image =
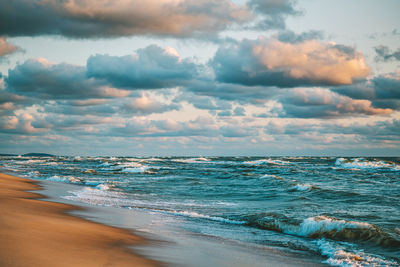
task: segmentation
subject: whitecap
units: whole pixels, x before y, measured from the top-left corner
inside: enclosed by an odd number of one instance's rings
[[[149,168],[148,166],[142,166],[140,167],[126,168],[122,170],[121,171],[121,172],[132,173],[142,173],[146,172]]]
[[[347,247],[333,242],[329,242],[323,238],[316,241],[318,247],[321,255],[326,256],[328,258],[323,262],[333,266],[351,267],[374,266],[398,266],[396,262],[388,260],[383,259],[375,255],[371,255],[364,252],[360,250],[352,249],[355,251],[349,251],[352,246],[350,244]],[[344,241],[343,244],[347,244]]]
[[[236,224],[241,225],[247,223],[244,221],[240,221],[232,220],[220,217],[212,216],[207,215],[198,213],[193,211],[166,211],[166,213],[170,213],[170,214],[188,217],[193,218],[198,218],[210,220],[225,223],[232,224]]]
[[[290,162],[282,160],[266,159],[261,159],[259,160],[251,161],[247,161],[243,162],[244,164],[255,165],[273,164],[274,165],[285,165],[290,164]]]
[[[56,182],[71,183],[75,184],[83,182],[82,181],[82,180],[78,178],[70,176],[61,176],[56,175],[46,178],[46,180]]]
[[[367,160],[363,158],[357,158],[349,159],[341,158],[337,158],[334,165],[344,169],[357,170],[379,169],[385,168],[386,169],[390,169],[396,171],[400,170],[400,166],[398,164],[391,162],[386,162],[382,160]]]
[[[362,222],[348,221],[343,220],[335,218],[324,216],[317,216],[315,217],[311,217],[304,220],[300,225],[298,231],[297,229],[297,234],[301,236],[310,236],[317,233],[321,234],[331,232],[339,232],[345,229],[357,229],[355,228],[368,229],[373,228],[372,224]]]
[[[312,185],[308,184],[298,184],[294,185],[291,189],[291,190],[302,191],[302,192],[305,191],[309,191],[313,189],[314,187]]]

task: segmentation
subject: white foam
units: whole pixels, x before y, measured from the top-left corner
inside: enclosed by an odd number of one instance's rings
[[[105,184],[100,184],[96,186],[97,189],[104,190],[109,190],[110,188],[110,186]]]
[[[370,161],[363,158],[346,159],[344,158],[337,158],[335,162],[335,165],[341,168],[348,169],[358,170],[367,169],[378,169],[383,168],[390,169],[396,171],[400,170],[400,166],[394,163],[385,162],[381,160],[374,160]]]
[[[118,163],[118,165],[116,166],[124,168],[131,167],[142,167],[143,165],[139,163],[135,162],[126,162],[122,163]]]
[[[132,173],[142,173],[146,172],[149,168],[148,166],[142,166],[140,167],[126,168],[121,171],[121,172]]]
[[[247,223],[243,221],[237,221],[224,218],[220,217],[211,216],[202,214],[192,211],[170,211],[166,213],[171,213],[175,215],[183,216],[193,218],[199,218],[226,223],[232,224],[236,224],[241,225]]]
[[[69,200],[78,201],[94,205],[110,206],[119,207],[126,205],[129,206],[133,204],[131,200],[126,199],[122,193],[104,190],[98,188],[86,187],[81,190],[71,191],[67,192],[72,195],[62,197]]]
[[[302,191],[308,191],[312,189],[313,187],[312,185],[308,184],[297,184],[291,188],[293,189],[291,190]]]
[[[328,264],[333,266],[350,267],[375,266],[398,266],[396,262],[383,259],[377,256],[368,254],[360,250],[352,249],[352,246],[350,245],[346,247],[344,246],[345,242],[342,242],[342,245],[335,243],[327,241],[324,239],[318,239],[316,243],[322,255],[327,257],[328,259],[324,262]],[[352,250],[351,252],[348,250]]]
[[[176,159],[172,159],[172,161],[183,163],[206,163],[210,161],[211,160],[203,157],[198,157],[196,158],[192,158]]]
[[[255,165],[271,164],[278,165],[285,165],[290,164],[290,162],[281,160],[265,159],[259,159],[261,160],[249,161],[244,162],[244,164]]]
[[[70,183],[81,183],[82,181],[78,178],[77,178],[70,176],[64,176],[62,177],[60,176],[55,175],[48,178],[46,178],[46,180],[51,181],[57,182]]]
[[[280,177],[275,175],[266,174],[260,177],[261,178],[272,178],[280,180],[282,180],[284,179]]]
[[[40,173],[37,171],[32,171],[28,173],[27,176],[30,177],[35,177],[39,175]]]
[[[29,164],[44,163],[47,161],[43,159],[28,159],[30,160],[22,161],[17,161],[14,163],[21,165]]]
[[[347,221],[335,218],[331,218],[326,216],[317,216],[315,217],[311,217],[304,220],[300,225],[297,231],[297,235],[304,236],[309,236],[315,233],[321,232],[325,232],[334,231],[339,232],[346,228],[353,228],[351,229],[359,228],[368,229],[373,227],[372,225],[363,222]]]

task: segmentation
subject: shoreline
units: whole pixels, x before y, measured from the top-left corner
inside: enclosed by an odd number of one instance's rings
[[[46,181],[27,178],[20,178],[10,175],[0,174],[0,186],[14,180],[24,185],[15,198],[21,199],[29,198],[33,201],[43,203],[47,206],[56,207],[57,213],[61,213],[62,217],[61,221],[66,224],[69,219],[82,221],[89,227],[100,227],[106,231],[117,232],[117,240],[111,244],[112,249],[118,250],[124,256],[111,265],[109,260],[106,264],[91,262],[93,257],[87,255],[90,261],[75,264],[67,263],[58,265],[41,258],[48,254],[26,255],[31,257],[28,265],[41,266],[173,266],[201,267],[206,266],[229,266],[236,267],[247,266],[251,267],[272,266],[327,266],[321,257],[289,252],[266,246],[261,246],[233,241],[186,231],[173,219],[172,225],[168,222],[171,218],[167,216],[139,210],[121,209],[113,207],[92,205],[73,201],[66,199],[62,196],[68,195],[69,191],[80,190],[81,186],[50,181]],[[67,240],[74,249],[68,253],[64,253],[59,259],[71,257],[80,257],[83,253],[75,255],[75,251],[83,251],[74,244],[79,240]],[[9,250],[2,244],[0,254],[0,266],[26,266],[26,264],[3,264],[2,260]],[[55,215],[43,214],[35,214],[38,218],[46,219]],[[103,245],[97,250],[100,254],[110,249]],[[41,194],[21,191],[40,190]],[[21,257],[17,252],[7,258]],[[24,240],[25,233],[20,232],[20,240]],[[2,176],[9,176],[9,181],[2,180]],[[58,247],[63,250],[64,240]],[[0,200],[4,197],[0,189]],[[19,211],[15,209],[14,213],[17,217]],[[47,243],[47,235],[42,240]],[[0,232],[0,239],[2,237],[3,228]],[[2,219],[3,213],[0,217],[0,223]],[[58,262],[56,257],[53,262]],[[82,233],[76,233],[81,237]],[[122,232],[123,238],[119,238]],[[67,221],[63,220],[67,217]]]
[[[145,258],[134,253],[128,246],[148,245],[149,241],[142,237],[135,235],[128,230],[93,222],[70,214],[70,212],[80,210],[79,206],[43,200],[47,196],[32,191],[43,189],[36,181],[0,173],[0,232],[0,266],[160,266],[161,264],[153,260]]]

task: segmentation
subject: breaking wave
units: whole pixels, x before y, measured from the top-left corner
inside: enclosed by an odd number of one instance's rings
[[[354,251],[349,251],[352,249],[336,243],[330,242],[323,238],[316,241],[316,243],[321,254],[322,255],[327,257],[327,260],[323,261],[326,263],[333,266],[353,267],[372,266],[398,266],[396,262],[388,260],[383,259],[379,256],[373,255],[368,254],[360,250]]]
[[[286,165],[291,163],[292,162],[282,160],[264,159],[259,159],[261,160],[247,161],[243,162],[244,164],[251,165],[262,165],[266,164],[281,165]]]
[[[326,238],[339,241],[344,241],[356,243],[362,242],[366,242],[385,247],[400,247],[400,240],[397,239],[376,226],[368,223],[352,221],[348,221],[332,217],[322,216],[311,217],[299,222],[298,220],[294,220],[281,214],[273,213],[263,213],[246,217],[248,225],[263,229],[276,231],[297,236],[313,238],[313,239]]]
[[[346,158],[337,158],[335,162],[335,166],[346,169],[364,170],[377,169],[389,169],[395,171],[400,171],[400,166],[397,164],[393,162],[380,160],[370,160],[362,158],[344,159]]]

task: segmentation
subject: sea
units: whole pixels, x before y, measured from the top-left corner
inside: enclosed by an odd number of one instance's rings
[[[112,157],[56,156],[46,157],[24,156],[0,156],[0,171],[23,177],[79,185],[62,197],[66,199],[89,204],[155,213],[177,219],[184,230],[199,234],[261,246],[280,248],[311,255],[320,255],[324,263],[334,266],[400,266],[400,158],[360,157]]]

